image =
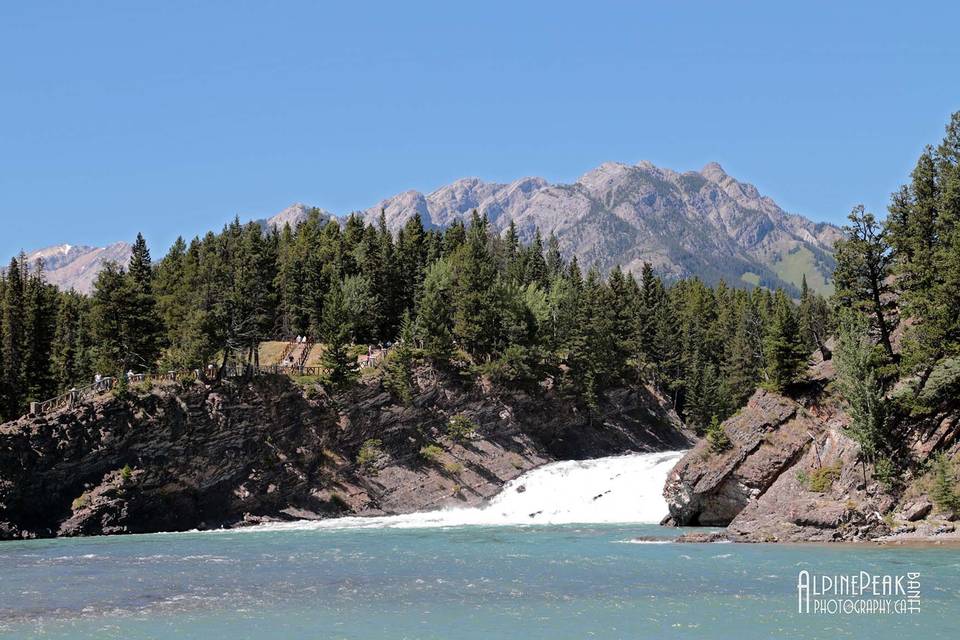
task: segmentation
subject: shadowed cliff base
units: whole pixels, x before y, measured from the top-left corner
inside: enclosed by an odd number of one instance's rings
[[[673,450],[689,446],[692,438],[665,401],[644,387],[610,391],[593,411],[548,389],[538,393],[498,390],[482,379],[468,380],[424,366],[415,369],[413,399],[402,404],[373,376],[349,391],[331,397],[318,385],[299,386],[285,376],[266,376],[208,384],[167,383],[97,397],[70,410],[26,418],[0,426],[0,539],[177,531],[283,520],[403,513],[446,506],[477,504],[496,493],[506,481],[546,462],[561,459],[582,459],[632,451]],[[452,423],[469,425],[454,430]]]

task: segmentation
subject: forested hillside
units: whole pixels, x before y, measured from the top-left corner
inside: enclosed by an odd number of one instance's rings
[[[893,194],[885,222],[858,206],[850,216],[845,239],[836,245],[836,289],[831,312],[835,322],[832,361],[816,361],[809,371],[809,383],[778,394],[757,392],[741,412],[708,431],[707,438],[687,454],[668,479],[665,491],[674,524],[726,525],[730,539],[755,541],[872,540],[893,536],[905,539],[937,539],[941,535],[957,536],[954,522],[960,514],[960,211],[960,115],[952,117],[941,145],[924,149],[906,185]]]
[[[837,364],[840,388],[852,416],[851,430],[860,443],[866,459],[892,471],[908,462],[900,455],[906,430],[925,418],[957,411],[957,394],[960,384],[960,241],[960,112],[954,114],[938,147],[928,146],[919,158],[908,183],[893,194],[885,222],[858,206],[851,214],[845,240],[837,244],[836,294],[834,302],[838,321]]]
[[[607,277],[562,258],[555,236],[523,245],[512,226],[501,236],[493,233],[486,218],[475,213],[468,225],[457,221],[444,230],[426,230],[416,215],[392,235],[383,218],[374,226],[353,215],[342,227],[315,211],[304,223],[264,233],[262,225],[233,222],[220,233],[177,243],[155,264],[142,237],[137,237],[129,265],[109,264],[99,276],[89,297],[59,291],[44,282],[43,270],[14,259],[2,283],[2,416],[7,420],[24,412],[30,400],[42,399],[103,374],[204,367],[207,363],[254,362],[260,341],[306,335],[324,344],[328,386],[348,386],[356,378],[354,344],[400,343],[387,361],[391,389],[404,396],[412,361],[421,357],[500,384],[535,390],[549,384],[594,406],[598,396],[613,385],[649,383],[669,397],[691,425],[701,428],[737,409],[760,382],[778,388],[788,385],[827,332],[827,304],[805,288],[798,307],[783,291],[734,289],[723,284],[713,288],[694,278],[667,284],[646,264],[639,279],[615,267]]]

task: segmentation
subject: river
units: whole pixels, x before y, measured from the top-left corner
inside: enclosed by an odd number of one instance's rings
[[[954,637],[960,616],[960,550],[953,548],[897,548],[872,546],[688,544],[670,542],[679,531],[654,524],[666,511],[658,492],[679,452],[550,464],[514,480],[485,508],[381,518],[275,524],[239,530],[0,543],[0,638],[234,638],[239,639],[378,638],[523,638],[855,638]],[[918,573],[921,586],[918,613],[824,614],[798,612],[797,575],[804,570],[823,575]]]

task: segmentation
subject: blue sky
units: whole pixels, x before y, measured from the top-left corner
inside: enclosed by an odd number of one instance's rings
[[[904,180],[924,144],[939,141],[950,112],[960,108],[959,3],[588,2],[360,3],[282,2],[35,2],[3,0],[0,17],[0,255],[62,242],[100,244],[144,234],[159,255],[178,234],[193,236],[233,218],[271,214],[298,200],[344,213],[406,189],[430,190],[464,175],[505,182],[527,174],[568,182],[603,161],[648,161],[679,170],[697,169],[714,159],[735,177],[752,182],[790,211],[838,223],[858,201],[883,213],[889,193]]]

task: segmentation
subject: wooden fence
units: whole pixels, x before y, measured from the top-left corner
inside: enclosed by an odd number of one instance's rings
[[[279,375],[320,376],[324,371],[323,367],[303,365],[314,344],[307,343],[297,365],[273,365],[233,364],[227,366],[222,373],[222,377],[233,378],[255,375],[270,374]],[[105,377],[89,385],[72,389],[62,394],[48,400],[30,403],[30,414],[39,415],[67,407],[72,408],[82,400],[108,391],[116,387],[118,379],[113,377]],[[214,365],[209,365],[204,372],[199,369],[172,371],[160,373],[130,373],[125,376],[130,384],[148,381],[174,381],[187,376],[197,379],[215,379],[219,369]],[[374,367],[386,357],[388,349],[377,349],[358,358],[358,365],[362,368]]]

